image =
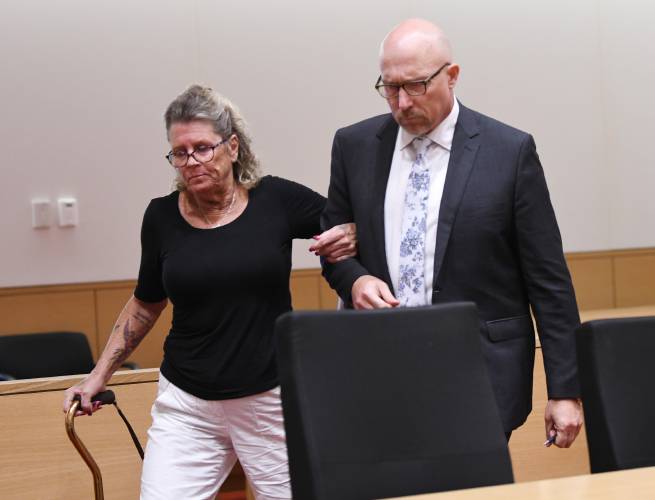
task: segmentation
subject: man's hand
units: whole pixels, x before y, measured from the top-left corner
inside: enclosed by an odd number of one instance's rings
[[[581,403],[576,399],[550,399],[546,405],[545,414],[546,439],[556,436],[553,444],[561,448],[566,448],[570,447],[580,431],[583,421],[583,417]]]
[[[348,223],[335,226],[312,238],[317,241],[308,250],[315,253],[318,256],[324,256],[329,263],[336,263],[356,255],[357,251],[356,224],[352,223]]]
[[[374,309],[395,307],[399,305],[399,301],[391,293],[389,288],[385,282],[371,275],[362,275],[354,283],[352,289],[352,301],[355,309]]]

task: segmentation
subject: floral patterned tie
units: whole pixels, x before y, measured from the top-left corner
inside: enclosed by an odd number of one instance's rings
[[[417,154],[412,165],[405,194],[405,199],[401,233],[399,269],[399,280],[397,294],[402,306],[408,307],[426,305],[424,272],[426,223],[430,181],[430,173],[425,157],[426,153],[432,142],[428,137],[416,137],[413,141],[413,147]]]

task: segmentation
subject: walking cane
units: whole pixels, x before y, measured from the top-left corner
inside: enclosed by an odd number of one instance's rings
[[[81,404],[79,395],[75,395],[73,402],[66,415],[65,424],[67,435],[89,468],[93,476],[94,482],[94,491],[96,500],[104,500],[102,477],[100,469],[88,450],[76,433],[74,427],[74,418]],[[107,390],[97,394],[90,400],[93,402],[98,401],[102,404],[113,404],[126,425],[139,454],[142,460],[144,456],[143,450],[133,429],[118,406],[113,391]]]

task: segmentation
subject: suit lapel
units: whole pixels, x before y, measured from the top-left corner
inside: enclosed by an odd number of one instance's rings
[[[479,128],[474,113],[460,103],[460,110],[454,134],[453,141],[440,208],[437,230],[436,244],[434,262],[433,287],[438,287],[438,279],[459,205],[469,178],[479,146]]]
[[[380,276],[389,286],[393,294],[393,287],[388,268],[385,241],[384,210],[384,203],[386,191],[398,130],[398,126],[390,114],[388,118],[381,126],[376,135],[378,142],[374,157],[373,174],[371,224],[375,248],[380,250],[376,254],[381,258],[379,264],[384,276]]]

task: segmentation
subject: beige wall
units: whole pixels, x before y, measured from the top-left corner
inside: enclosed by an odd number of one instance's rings
[[[168,149],[162,122],[164,108],[189,82],[204,81],[233,99],[247,117],[265,173],[291,178],[325,194],[328,188],[331,139],[338,128],[389,109],[372,87],[379,73],[378,52],[382,36],[403,18],[419,16],[439,22],[452,38],[456,60],[462,68],[456,91],[462,103],[535,135],[567,251],[655,247],[652,158],[649,125],[655,121],[655,72],[651,69],[655,3],[645,1],[571,0],[473,0],[351,1],[220,2],[213,0],[114,0],[110,2],[75,0],[4,0],[0,17],[2,75],[0,93],[3,188],[0,209],[3,244],[0,254],[0,287],[135,279],[139,261],[139,226],[149,199],[169,193],[174,173],[163,157]],[[65,195],[79,199],[80,227],[33,230],[30,199],[48,197],[54,202]],[[318,267],[317,259],[295,242],[300,251],[294,254],[294,268]]]

